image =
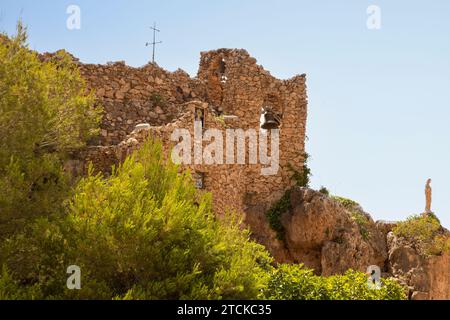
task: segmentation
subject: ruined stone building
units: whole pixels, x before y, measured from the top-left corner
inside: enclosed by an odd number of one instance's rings
[[[108,173],[112,165],[120,162],[150,136],[161,140],[168,160],[171,149],[180,141],[173,140],[173,133],[178,129],[185,129],[192,138],[189,145],[195,144],[194,122],[201,123],[201,132],[212,128],[224,133],[228,129],[254,130],[261,134],[261,124],[268,109],[274,117],[276,126],[279,130],[279,167],[275,175],[263,175],[261,170],[268,165],[250,162],[250,149],[251,139],[247,139],[244,164],[224,161],[212,164],[200,163],[181,164],[180,170],[189,169],[198,188],[212,193],[215,212],[220,215],[228,210],[233,210],[243,215],[243,221],[250,228],[253,238],[265,246],[278,262],[304,263],[318,274],[327,275],[343,273],[350,268],[365,272],[369,265],[379,266],[384,277],[394,276],[407,286],[411,299],[450,299],[450,277],[447,271],[450,264],[449,252],[431,256],[424,256],[417,245],[395,235],[392,230],[396,223],[375,222],[359,205],[347,208],[331,197],[307,188],[292,188],[296,183],[296,175],[301,174],[305,164],[305,138],[307,110],[306,80],[304,74],[287,80],[278,80],[260,66],[245,50],[220,49],[202,53],[197,77],[192,78],[184,71],[167,72],[153,63],[139,68],[131,68],[120,62],[98,65],[80,63],[74,58],[89,86],[105,109],[100,136],[90,142],[86,149],[73,155],[66,168],[78,174],[85,170],[87,162],[92,162],[97,170]],[[284,236],[281,240],[269,225],[266,214],[271,206],[289,190],[289,207],[278,219],[284,230]],[[206,148],[211,141],[203,137],[199,143]],[[355,213],[363,220],[361,225],[354,218]],[[442,228],[441,233],[448,236],[449,231]],[[269,152],[273,155],[273,149],[269,145]],[[50,54],[42,54],[45,60]]]
[[[193,133],[195,112],[202,112],[204,129],[213,128],[224,130],[231,128],[260,131],[262,115],[267,108],[277,115],[279,134],[279,169],[275,175],[261,175],[262,163],[249,163],[249,155],[247,150],[245,164],[193,164],[187,166],[202,189],[212,192],[215,211],[220,214],[228,210],[234,210],[244,215],[245,221],[252,230],[254,237],[271,249],[266,234],[273,234],[266,222],[265,213],[274,202],[281,198],[285,191],[295,184],[293,174],[301,172],[304,162],[305,133],[307,113],[306,75],[296,76],[288,80],[278,80],[255,61],[244,49],[221,49],[202,53],[197,77],[193,78],[183,71],[168,72],[154,64],[148,64],[140,68],[127,67],[122,61],[105,65],[84,64],[77,61],[82,74],[104,108],[104,114],[100,135],[82,155],[78,155],[78,162],[92,161],[98,170],[108,172],[112,164],[118,163],[129,152],[151,134],[161,139],[165,148],[169,151],[175,143],[169,139],[175,128],[186,128]]]

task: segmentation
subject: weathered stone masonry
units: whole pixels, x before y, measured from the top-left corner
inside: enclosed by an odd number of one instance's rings
[[[267,225],[265,214],[269,207],[283,195],[286,190],[295,184],[292,169],[301,172],[304,161],[304,147],[307,111],[306,75],[296,76],[288,80],[280,80],[273,77],[244,50],[232,49],[221,49],[202,53],[197,78],[191,78],[184,71],[168,72],[153,64],[138,68],[131,68],[120,62],[104,65],[78,64],[89,88],[93,89],[105,111],[101,129],[101,136],[83,154],[78,155],[79,161],[90,160],[100,170],[107,172],[111,164],[116,163],[144,140],[147,135],[159,136],[167,152],[175,144],[170,141],[170,135],[175,128],[184,128],[193,132],[194,114],[197,108],[205,111],[205,128],[235,128],[260,130],[262,107],[269,107],[281,116],[280,125],[280,169],[276,175],[262,176],[260,164],[186,165],[194,173],[201,173],[204,178],[204,189],[213,193],[213,201],[217,214],[229,209],[233,209],[244,214],[246,223],[252,228],[253,236],[273,252],[277,251],[273,246],[275,236]],[[148,123],[150,128],[134,131],[137,124]]]

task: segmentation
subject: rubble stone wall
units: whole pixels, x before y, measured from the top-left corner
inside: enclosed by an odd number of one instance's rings
[[[206,91],[207,101],[225,115],[234,115],[239,118],[238,127],[246,130],[251,128],[259,130],[260,126],[262,107],[269,107],[282,116],[280,130],[280,170],[276,175],[266,176],[261,175],[260,166],[250,166],[246,168],[246,174],[241,183],[245,184],[246,196],[249,201],[248,205],[266,203],[271,203],[281,197],[286,189],[292,186],[295,182],[292,178],[293,172],[290,167],[301,172],[304,161],[304,148],[307,113],[306,75],[296,76],[288,80],[280,80],[275,78],[261,66],[256,64],[256,59],[252,57],[244,50],[236,50],[220,49],[214,51],[202,52],[201,57],[198,78],[206,83]]]
[[[80,64],[81,73],[87,81],[88,86],[93,89],[105,111],[101,129],[101,136],[99,142],[104,145],[117,144],[123,140],[134,128],[138,123],[148,123],[154,125],[162,125],[170,122],[177,118],[183,113],[182,104],[187,101],[201,97],[204,90],[203,86],[199,81],[190,78],[188,74],[181,70],[172,73],[164,70],[153,64],[148,64],[141,68],[128,67],[123,63],[119,62],[114,64],[102,65]]]
[[[279,170],[275,175],[263,176],[260,169],[269,165],[248,164],[248,144],[246,144],[246,164],[232,164],[198,165],[190,167],[191,171],[204,173],[205,189],[213,193],[215,203],[223,211],[228,207],[244,212],[256,205],[264,211],[274,202],[280,198],[286,190],[296,183],[292,178],[295,170],[300,172],[303,166],[307,108],[305,75],[296,76],[288,80],[278,80],[255,61],[244,49],[220,49],[214,51],[202,52],[197,78],[190,78],[188,74],[180,70],[172,73],[164,70],[153,64],[149,64],[141,68],[131,68],[120,62],[104,65],[83,64],[78,62],[82,75],[86,80],[89,88],[94,91],[105,111],[98,144],[103,145],[103,148],[91,146],[85,157],[108,173],[108,166],[121,160],[114,157],[111,147],[129,139],[129,135],[138,123],[147,123],[164,131],[163,144],[168,147],[174,145],[170,141],[170,133],[176,128],[184,128],[192,131],[195,108],[203,108],[205,112],[205,128],[221,128],[225,134],[225,128],[254,129],[259,135],[261,123],[262,107],[269,107],[281,116],[279,155]]]
[[[193,138],[195,113],[199,110],[203,110],[204,130],[215,128],[222,131],[225,145],[226,129],[254,130],[257,134],[258,161],[255,165],[249,161],[250,140],[246,139],[244,164],[230,164],[222,163],[210,165],[196,164],[182,165],[181,169],[189,169],[194,176],[200,174],[203,178],[203,190],[213,193],[213,207],[219,215],[230,209],[243,214],[245,223],[249,226],[255,239],[265,244],[275,256],[280,243],[273,247],[271,237],[266,237],[270,231],[265,214],[272,204],[280,199],[287,189],[295,185],[294,172],[301,173],[305,158],[305,138],[307,111],[306,78],[304,74],[287,80],[278,80],[255,61],[244,49],[219,49],[201,53],[199,71],[194,79],[182,71],[168,72],[151,63],[141,68],[131,68],[120,62],[106,65],[78,64],[89,88],[93,90],[105,112],[98,141],[93,141],[91,146],[78,157],[80,161],[84,158],[85,171],[88,162],[92,162],[97,170],[108,173],[112,164],[118,164],[150,135],[162,141],[166,156],[176,144],[170,139],[174,129],[187,129]],[[260,143],[262,130],[263,108],[270,108],[279,118],[279,165],[276,174],[263,175],[261,169],[271,165],[261,163]],[[137,124],[148,124],[145,130],[134,130]],[[269,146],[272,139],[271,133],[267,130]],[[269,147],[268,156],[273,156],[273,150]],[[203,141],[203,147],[207,146],[211,141]],[[287,260],[280,256],[278,260]]]

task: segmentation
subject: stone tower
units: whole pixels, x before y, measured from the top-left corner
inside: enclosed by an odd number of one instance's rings
[[[307,114],[307,96],[306,92],[305,75],[296,76],[288,80],[278,80],[256,63],[256,59],[252,58],[245,50],[218,49],[214,51],[202,52],[201,57],[198,78],[206,84],[206,98],[208,102],[225,114],[234,115],[239,118],[237,126],[245,130],[251,128],[259,130],[262,108],[269,107],[281,115],[279,156],[280,168],[276,175],[262,176],[259,165],[246,165],[242,170],[238,188],[242,193],[241,206],[246,215],[246,221],[250,226],[254,234],[258,236],[258,230],[266,229],[265,213],[274,202],[281,198],[285,191],[294,185],[296,181],[292,178],[295,171],[301,172],[303,167],[305,155],[305,137]],[[267,234],[267,230],[259,234]],[[262,242],[268,242],[261,238]]]

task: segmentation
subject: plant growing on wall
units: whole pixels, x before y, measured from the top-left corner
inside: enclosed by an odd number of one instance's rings
[[[272,206],[266,214],[269,224],[274,231],[276,231],[278,239],[284,241],[285,237],[285,231],[284,227],[281,222],[281,215],[286,212],[292,209],[290,201],[291,190],[287,190],[280,200],[279,200],[274,204]]]
[[[319,192],[327,196],[331,195],[330,194],[329,190],[325,187],[323,185],[319,190]]]
[[[288,189],[282,197],[275,203],[272,206],[266,214],[269,224],[273,230],[277,232],[277,238],[280,240],[284,240],[285,234],[284,236],[285,231],[280,219],[282,214],[292,209],[290,202],[290,195],[293,189]],[[304,153],[304,164],[301,171],[297,170],[293,167],[291,163],[288,163],[289,170],[293,172],[292,178],[296,181],[296,186],[301,187],[309,187],[311,172],[310,168],[308,166],[307,162],[310,156],[306,153]]]
[[[288,166],[289,170],[293,172],[292,179],[294,179],[296,183],[297,186],[302,187],[309,187],[310,182],[311,170],[308,165],[308,160],[311,156],[309,154],[305,152],[304,155],[303,159],[304,159],[303,165],[301,171],[297,170],[293,167],[291,163],[288,163]]]
[[[166,106],[167,102],[166,98],[160,94],[155,92],[151,94],[150,99],[150,100],[154,106],[158,106],[162,107]]]

